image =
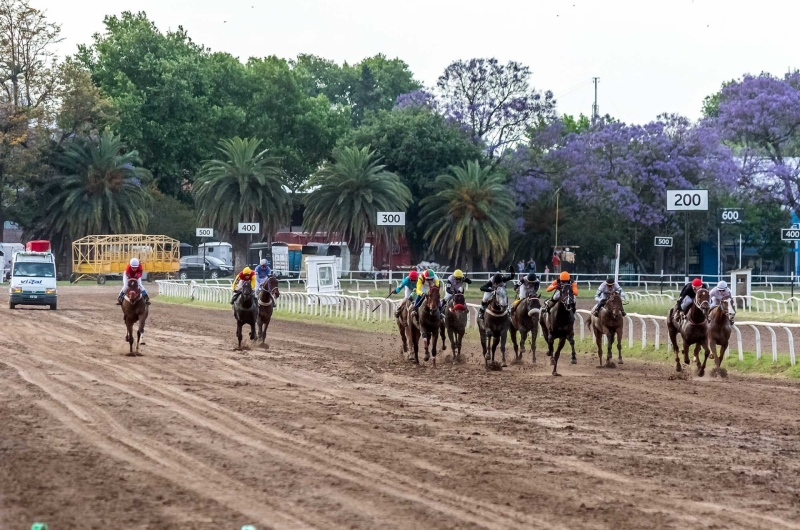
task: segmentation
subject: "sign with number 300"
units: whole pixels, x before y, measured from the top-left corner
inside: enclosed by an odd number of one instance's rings
[[[377,226],[405,226],[405,212],[378,212],[377,217]]]

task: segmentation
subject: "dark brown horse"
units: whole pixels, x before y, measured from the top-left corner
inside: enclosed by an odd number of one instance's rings
[[[237,327],[236,336],[238,340],[238,349],[242,350],[242,329],[244,325],[249,325],[251,330],[249,337],[251,341],[256,340],[256,334],[255,330],[258,319],[258,308],[251,284],[248,280],[247,282],[242,282],[242,287],[241,292],[233,304],[234,315],[237,322]]]
[[[679,320],[676,308],[672,307],[668,314],[667,323],[669,335],[675,356],[676,366],[676,371],[680,372],[682,369],[678,354],[677,335],[680,334],[682,338],[684,362],[686,366],[690,364],[688,353],[691,346],[695,344],[694,355],[697,365],[697,374],[700,378],[704,375],[705,363],[709,355],[707,335],[707,314],[710,298],[708,290],[701,288],[696,291],[694,299],[684,319]],[[704,349],[705,359],[701,366],[699,358],[699,351],[701,347]]]
[[[541,313],[540,321],[543,337],[549,346],[547,354],[551,359],[553,366],[552,376],[561,376],[557,371],[557,364],[566,340],[570,344],[572,352],[571,363],[576,365],[577,361],[574,343],[574,319],[575,297],[570,283],[563,283],[559,288],[559,298],[549,310]],[[558,346],[554,353],[554,343],[557,338],[559,342]]]
[[[725,377],[727,372],[721,367],[725,354],[727,350],[735,316],[735,304],[731,298],[726,298],[721,301],[719,305],[711,309],[709,313],[708,336],[708,347],[714,355],[715,363],[715,368],[711,373],[712,377],[718,375]],[[720,349],[718,353],[717,349],[718,345]]]
[[[518,304],[512,309],[511,330],[511,338],[515,352],[515,361],[522,361],[525,348],[525,343],[529,333],[532,357],[532,362],[536,364],[536,343],[538,336],[538,323],[541,311],[541,301],[538,295],[533,293],[528,293],[525,300],[520,300]],[[520,333],[519,348],[517,341],[517,333]]]
[[[446,349],[444,330],[444,325],[442,321],[442,314],[439,306],[440,302],[440,288],[437,286],[431,286],[422,305],[418,311],[418,318],[416,323],[423,341],[425,352],[425,361],[430,360],[432,353],[433,361],[433,365],[435,365],[439,335],[441,335],[442,345],[442,351]],[[415,362],[419,365],[418,353],[419,343],[418,339],[412,342],[414,348]]]
[[[139,354],[139,344],[145,344],[143,337],[145,324],[149,311],[139,287],[139,283],[137,279],[129,279],[126,287],[126,291],[122,306],[124,320],[127,331],[126,340],[129,344],[130,349],[128,356],[134,356]],[[136,346],[134,351],[133,340],[133,325],[138,322],[138,328],[136,334]]]
[[[622,315],[623,307],[621,295],[617,292],[612,292],[604,305],[596,317],[592,315],[588,323],[588,327],[594,335],[596,344],[598,348],[599,367],[604,367],[613,368],[616,366],[612,360],[612,346],[616,337],[619,364],[623,364],[621,353],[621,343],[623,335],[624,325],[624,319]],[[604,335],[607,341],[607,358],[604,366],[603,362],[602,342]]]
[[[409,344],[418,344],[420,336],[419,328],[410,320],[412,300],[406,300],[403,304],[399,315],[396,319],[398,329],[402,342],[402,353],[408,353],[409,349]]]
[[[478,324],[483,354],[486,368],[492,368],[496,367],[495,356],[496,350],[499,342],[502,358],[502,367],[507,366],[505,355],[507,336],[510,324],[510,319],[508,315],[508,296],[505,287],[501,285],[496,288],[492,294],[482,319],[478,319]],[[488,344],[487,337],[492,341]],[[491,348],[491,356],[488,354]]]
[[[267,332],[277,299],[280,295],[278,284],[278,280],[275,276],[271,275],[261,284],[257,297],[258,313],[258,336],[262,344],[265,342]]]
[[[464,296],[462,293],[455,293],[450,300],[445,310],[445,325],[453,354],[453,363],[461,361],[461,353],[462,343],[469,315]]]

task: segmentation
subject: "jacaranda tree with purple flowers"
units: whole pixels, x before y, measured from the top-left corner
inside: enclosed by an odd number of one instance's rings
[[[510,61],[504,65],[493,59],[476,58],[466,61],[458,60],[448,66],[437,82],[437,89],[442,110],[445,116],[458,122],[470,131],[474,139],[483,143],[490,159],[499,156],[507,149],[518,143],[528,129],[539,119],[551,119],[555,117],[555,99],[551,91],[541,93],[530,85],[531,69],[515,61]]]
[[[759,195],[776,199],[796,212],[800,211],[800,197],[797,190],[800,185],[800,73],[794,72],[781,79],[765,73],[758,76],[746,75],[739,81],[726,84],[719,95],[718,115],[714,121],[723,138],[733,145],[742,164],[742,183],[745,188]]]

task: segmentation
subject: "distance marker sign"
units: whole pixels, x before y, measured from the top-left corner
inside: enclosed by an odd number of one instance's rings
[[[744,209],[740,208],[720,208],[719,211],[719,222],[723,224],[733,224],[742,222],[744,218]]]
[[[667,211],[708,211],[708,190],[667,190]]]
[[[238,223],[238,234],[258,234],[260,231],[260,223]]]
[[[405,226],[405,212],[377,212],[377,226]]]
[[[656,236],[654,243],[655,247],[673,247],[673,237],[668,237]]]
[[[794,228],[788,229],[781,229],[781,239],[787,241],[800,241],[800,229]]]

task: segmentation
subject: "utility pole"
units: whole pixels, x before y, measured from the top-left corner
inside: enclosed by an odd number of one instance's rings
[[[594,85],[594,103],[592,107],[592,123],[594,123],[599,117],[598,94],[598,87],[599,77],[594,77],[592,78]]]

